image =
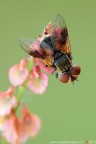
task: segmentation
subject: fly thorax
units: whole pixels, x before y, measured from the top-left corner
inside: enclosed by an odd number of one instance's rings
[[[63,55],[54,61],[54,64],[59,71],[64,72],[68,72],[72,65],[70,61],[70,60],[66,54],[63,54]]]

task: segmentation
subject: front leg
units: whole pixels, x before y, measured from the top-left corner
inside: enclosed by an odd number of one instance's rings
[[[57,71],[56,67],[54,67],[54,70],[52,74],[55,74],[56,78],[58,78],[58,69]]]

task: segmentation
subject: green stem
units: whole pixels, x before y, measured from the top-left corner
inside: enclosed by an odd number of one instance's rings
[[[20,102],[24,93],[24,88],[25,87],[21,86],[20,85],[19,90],[17,97],[17,101]]]
[[[5,138],[2,137],[2,144],[7,144],[7,140],[6,142]]]
[[[29,60],[28,67],[29,74],[27,78],[22,85],[22,86],[19,87],[19,90],[17,96],[17,100],[18,103],[19,104],[21,100],[23,95],[24,95],[24,90],[26,87],[27,83],[29,79],[30,73],[31,72],[34,65],[34,63],[33,59],[30,58]],[[16,112],[18,108],[18,107],[19,106],[17,105],[15,109]]]
[[[24,87],[22,86],[20,86],[19,89],[17,96],[17,101],[19,105],[20,102],[24,93]],[[15,107],[15,113],[17,111],[18,107],[18,105]]]
[[[31,72],[33,67],[34,67],[34,63],[33,59],[30,58],[29,61],[28,65],[28,69],[29,73]]]

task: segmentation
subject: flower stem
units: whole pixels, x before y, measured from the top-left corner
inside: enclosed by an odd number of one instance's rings
[[[5,138],[2,138],[2,144],[7,144],[7,140],[6,142]]]
[[[22,86],[20,86],[19,89],[17,96],[17,100],[18,104],[15,108],[15,112],[16,112],[19,106],[19,104],[21,100],[24,93],[24,87]]]
[[[17,97],[17,101],[20,102],[24,93],[24,88],[25,87],[21,86],[20,85],[19,90]]]
[[[34,62],[32,58],[30,57],[28,65],[28,69],[29,73],[31,72],[33,67],[34,67]]]
[[[35,60],[31,59],[31,57],[30,57],[28,65],[28,68],[29,74],[27,78],[19,88],[17,96],[17,100],[18,104],[15,108],[15,112],[16,112],[18,108],[21,101],[22,97],[24,94],[24,89],[26,88],[28,80],[29,80],[29,77],[33,67],[34,67],[34,61]]]

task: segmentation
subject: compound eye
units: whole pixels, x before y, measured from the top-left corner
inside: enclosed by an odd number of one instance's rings
[[[66,72],[62,73],[59,77],[59,80],[64,83],[68,83],[69,82],[69,78],[70,78],[69,74],[68,74]]]
[[[76,80],[77,78],[77,76],[74,77],[70,75],[70,79],[69,82],[72,82]]]
[[[79,66],[72,66],[70,69],[70,74],[74,77],[78,77],[79,73],[80,75],[81,70]]]
[[[63,83],[69,83],[75,81],[77,78],[77,76],[73,76],[68,74],[68,73],[65,72],[63,73],[59,76],[59,80]]]

